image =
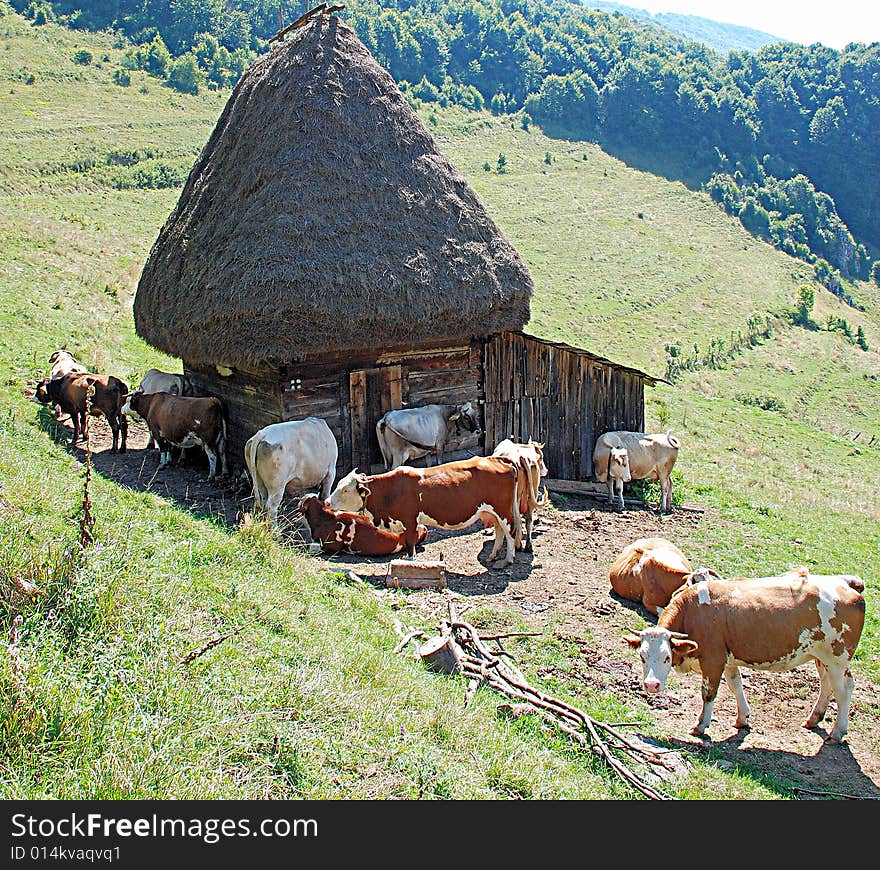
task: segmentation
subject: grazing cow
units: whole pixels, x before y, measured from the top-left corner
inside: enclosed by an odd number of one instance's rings
[[[542,496],[540,492],[540,478],[549,474],[543,459],[543,445],[530,439],[528,444],[515,443],[510,439],[506,439],[497,445],[493,452],[493,456],[508,458],[518,467],[518,508],[525,527],[525,542],[524,546],[521,533],[515,542],[517,548],[532,552],[532,530],[535,510],[547,504],[548,498],[546,488]]]
[[[127,422],[122,410],[128,388],[123,381],[111,375],[73,372],[54,378],[44,378],[38,382],[35,394],[36,400],[45,405],[58,406],[65,413],[69,414],[73,423],[73,433],[72,446],[77,443],[81,435],[84,440],[88,438],[88,416],[105,416],[112,431],[112,453],[126,452]],[[90,387],[94,393],[89,398]]]
[[[493,523],[496,538],[489,560],[496,559],[502,543],[507,543],[505,565],[512,564],[515,554],[515,536],[519,533],[520,519],[517,503],[517,467],[508,460],[498,457],[475,457],[425,468],[401,466],[383,474],[370,476],[352,471],[340,481],[328,500],[333,509],[365,513],[377,525],[395,532],[404,531],[408,557],[413,557],[418,537],[418,524],[446,529],[463,529],[479,521]]]
[[[192,385],[187,375],[166,372],[151,367],[144,375],[138,388],[138,392],[149,394],[163,392],[175,395],[190,397],[196,395]],[[151,435],[148,444],[148,449],[158,448],[158,444]]]
[[[278,525],[278,510],[286,491],[298,493],[319,486],[322,500],[329,496],[336,474],[338,447],[335,437],[324,419],[309,417],[303,420],[277,423],[266,426],[249,439],[244,448],[245,461],[253,484],[255,507],[266,508],[273,527]]]
[[[429,405],[388,411],[377,423],[376,432],[386,469],[391,470],[411,460],[426,456],[426,464],[430,466],[430,454],[434,454],[436,466],[441,463],[446,443],[449,437],[451,423],[456,435],[463,429],[474,433],[478,428],[477,414],[470,401],[456,405]]]
[[[854,684],[849,665],[863,629],[865,610],[862,579],[853,575],[811,575],[805,567],[779,576],[747,579],[702,581],[675,594],[656,625],[624,640],[639,652],[643,663],[643,683],[645,690],[654,694],[662,689],[672,666],[681,672],[694,671],[702,673],[702,714],[692,733],[701,737],[710,724],[713,706],[722,676],[737,698],[736,728],[748,728],[750,712],[743,690],[739,667],[779,672],[791,670],[811,659],[815,661],[821,685],[818,698],[803,727],[814,728],[823,718],[832,695],[837,699],[837,719],[828,741],[841,742],[847,730],[849,706]]]
[[[86,367],[76,361],[74,357],[69,351],[62,349],[58,349],[49,356],[50,370],[49,379],[55,379],[70,373],[87,373]],[[56,419],[60,419],[61,415],[61,411],[60,406],[54,405],[54,412]]]
[[[670,434],[650,434],[620,431],[605,432],[598,439],[593,453],[594,477],[600,482],[607,482],[609,505],[614,506],[614,496],[616,491],[619,499],[619,509],[624,509],[623,484],[632,480],[648,478],[661,483],[662,495],[660,510],[665,513],[672,512],[672,495],[671,472],[677,458],[680,442],[676,437]]]
[[[225,476],[227,472],[225,412],[221,401],[214,397],[202,397],[198,398],[177,396],[165,392],[147,393],[136,391],[129,395],[122,411],[126,414],[137,414],[145,420],[151,435],[160,448],[160,471],[170,463],[172,446],[182,448],[201,446],[209,459],[209,481],[217,477],[217,461],[220,460],[220,476]]]
[[[344,552],[367,556],[382,556],[395,554],[405,547],[405,534],[392,532],[376,527],[364,516],[354,513],[333,511],[315,495],[307,495],[300,500],[300,507],[310,528],[312,539],[320,543],[324,552],[334,554]],[[422,543],[427,535],[427,526],[418,525],[418,543]]]
[[[623,598],[640,603],[649,611],[660,616],[673,594],[682,587],[712,576],[719,577],[712,569],[704,568],[692,571],[691,564],[679,548],[664,538],[641,538],[626,546],[617,557],[609,572],[609,580],[614,591]]]

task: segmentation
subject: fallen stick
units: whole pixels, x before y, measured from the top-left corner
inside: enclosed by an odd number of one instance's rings
[[[207,642],[201,647],[189,653],[181,659],[180,664],[184,665],[189,663],[201,656],[230,637],[239,633],[242,629],[242,626],[212,639]]]

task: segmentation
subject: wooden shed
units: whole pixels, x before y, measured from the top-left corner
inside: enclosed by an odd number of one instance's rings
[[[244,441],[268,423],[317,416],[326,419],[339,444],[339,475],[353,468],[378,469],[381,460],[374,428],[380,416],[391,408],[473,401],[483,415],[481,433],[467,433],[447,445],[448,457],[490,452],[503,437],[543,440],[552,477],[575,479],[589,477],[593,439],[607,428],[640,429],[643,425],[643,386],[656,380],[578,349],[524,334],[533,288],[528,269],[461,174],[452,166],[397,87],[350,28],[334,16],[319,16],[254,62],[242,77],[188,178],[179,201],[159,235],[141,275],[134,305],[136,331],[150,344],[177,357],[200,392],[221,397],[228,408],[230,463],[242,464]]]

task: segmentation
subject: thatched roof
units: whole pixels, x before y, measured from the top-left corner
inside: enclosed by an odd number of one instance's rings
[[[153,346],[193,363],[220,363],[241,367],[273,365],[339,350],[398,347],[519,329],[528,321],[532,282],[524,262],[499,230],[468,183],[443,154],[387,72],[382,69],[350,27],[332,15],[315,20],[256,60],[242,77],[184,186],[179,202],[157,238],[141,276],[134,305],[136,331]]]

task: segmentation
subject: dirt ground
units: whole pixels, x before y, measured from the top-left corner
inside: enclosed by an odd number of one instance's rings
[[[612,513],[602,503],[585,498],[553,496],[553,509],[542,510],[534,534],[534,553],[518,552],[513,566],[496,570],[487,563],[493,539],[478,526],[457,533],[431,529],[417,560],[446,559],[447,590],[385,591],[402,601],[402,618],[446,615],[448,595],[460,596],[459,613],[478,605],[498,610],[500,626],[515,612],[531,630],[549,632],[578,648],[576,672],[588,687],[647,704],[658,730],[685,754],[709,754],[719,766],[765,777],[788,787],[797,787],[800,798],[825,797],[830,793],[870,799],[880,798],[880,687],[856,673],[848,739],[842,746],[825,744],[836,710],[833,700],[824,721],[813,731],[801,727],[818,691],[818,677],[812,665],[781,674],[743,670],[743,682],[752,710],[752,729],[735,730],[736,701],[722,682],[707,740],[689,734],[701,708],[698,675],[676,674],[661,696],[648,696],[641,688],[641,666],[621,636],[637,625],[636,612],[652,623],[657,620],[638,605],[614,596],[608,582],[608,569],[622,547],[639,537],[658,536],[677,541],[689,530],[719,521],[715,511],[659,516],[644,508]],[[158,452],[145,450],[147,435],[144,426],[130,424],[128,453],[111,455],[109,429],[101,419],[94,421],[92,434],[93,466],[98,473],[134,489],[151,491],[198,515],[222,516],[231,525],[237,525],[253,505],[249,484],[242,478],[214,485],[206,482],[207,467],[201,458],[157,472]],[[329,568],[347,568],[382,589],[389,559],[315,556]],[[287,500],[285,540],[292,546],[305,546],[309,532]],[[552,676],[550,666],[538,676]]]

